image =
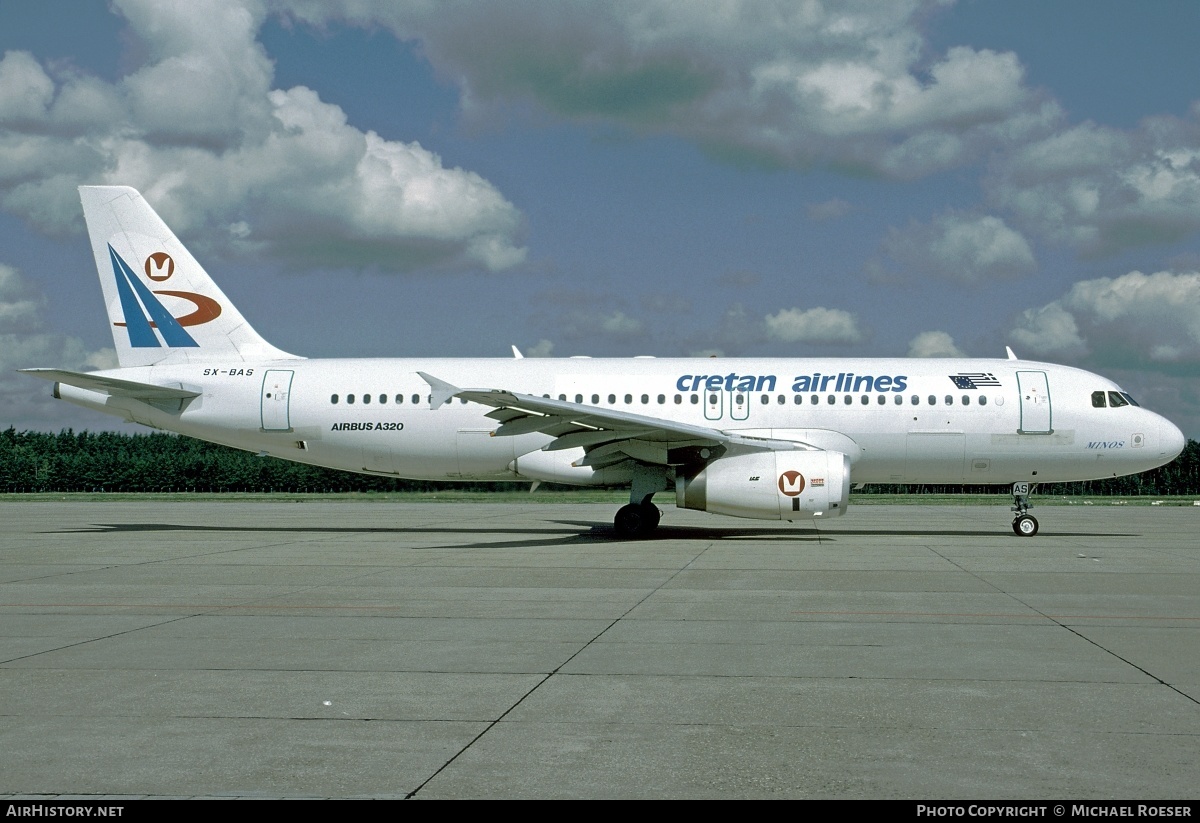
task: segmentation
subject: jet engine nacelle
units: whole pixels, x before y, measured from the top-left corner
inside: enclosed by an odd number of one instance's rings
[[[692,477],[676,476],[676,506],[743,518],[784,520],[839,516],[847,509],[850,486],[850,459],[840,451],[797,451],[758,452],[720,458]]]

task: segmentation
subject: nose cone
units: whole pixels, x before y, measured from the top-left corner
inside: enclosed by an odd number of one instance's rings
[[[1168,461],[1173,460],[1181,453],[1186,443],[1186,439],[1180,429],[1172,423],[1164,418],[1160,418],[1159,431],[1159,442],[1161,451]]]

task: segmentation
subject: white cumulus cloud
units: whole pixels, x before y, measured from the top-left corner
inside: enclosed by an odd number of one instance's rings
[[[607,334],[616,336],[637,335],[642,334],[645,325],[639,320],[629,317],[624,312],[618,311],[606,317],[600,319],[600,329]]]
[[[967,355],[955,343],[951,335],[942,331],[926,331],[918,334],[909,343],[908,357],[917,358],[966,357]]]
[[[343,21],[367,27],[383,26],[405,41],[419,40],[429,60],[463,89],[466,112],[482,117],[499,108],[530,103],[551,114],[574,121],[618,123],[638,132],[673,133],[724,154],[790,167],[825,164],[891,177],[910,178],[971,162],[997,146],[1043,132],[1061,119],[1061,110],[1024,86],[1023,69],[1014,54],[956,46],[928,61],[921,26],[943,1],[905,0],[883,3],[866,0],[733,0],[684,4],[671,0],[628,0],[604,3],[544,3],[527,0],[482,3],[460,0],[431,3],[397,3],[384,0],[281,0],[276,6],[317,27]]]
[[[855,316],[843,310],[817,307],[805,310],[794,308],[785,309],[763,318],[768,339],[786,343],[799,342],[827,344],[842,343],[856,343],[863,340],[864,335]]]
[[[41,313],[43,302],[41,295],[11,266],[0,264],[0,419],[20,430],[58,430],[89,418],[81,410],[52,398],[50,383],[16,372],[22,368],[48,367],[87,370],[116,367],[115,351],[109,348],[91,351],[77,338],[45,331]],[[112,428],[112,420],[96,413],[93,428]]]
[[[81,184],[113,183],[137,187],[175,230],[192,243],[231,253],[265,253],[302,265],[334,265],[402,270],[429,265],[507,269],[524,261],[523,216],[494,186],[474,172],[445,166],[439,156],[419,144],[390,140],[348,124],[345,113],[308,88],[273,89],[273,66],[256,36],[267,11],[262,3],[207,0],[185,3],[123,0],[114,3],[146,50],[145,62],[113,83],[67,71],[48,71],[26,52],[6,52],[0,60],[0,206],[48,232],[78,231],[82,225],[75,187]]]
[[[526,351],[526,355],[530,357],[539,357],[541,358],[550,357],[554,349],[554,343],[546,338],[541,338],[538,342],[531,346]]]
[[[1026,310],[1018,319],[1012,334],[1014,342],[1037,354],[1076,358],[1088,355],[1097,363],[1126,367],[1143,366],[1165,368],[1200,365],[1200,273],[1159,272],[1150,274],[1134,271],[1116,278],[1101,278],[1078,282],[1062,297],[1039,308]]]
[[[1073,249],[1085,256],[1107,255],[1136,246],[1172,242],[1200,231],[1200,106],[1194,106],[1189,118],[1159,117],[1146,121],[1130,133],[1086,123],[1043,138],[999,159],[985,183],[990,201],[1011,211],[1015,222],[1029,231]]]
[[[903,268],[905,276],[930,276],[966,283],[973,283],[1020,278],[1036,270],[1036,262],[1031,248],[1022,235],[1009,227],[1002,219],[988,215],[977,216],[955,213],[938,215],[929,225],[914,223],[904,230],[891,229],[883,244],[883,254]],[[883,266],[882,262],[876,261],[875,265]]]

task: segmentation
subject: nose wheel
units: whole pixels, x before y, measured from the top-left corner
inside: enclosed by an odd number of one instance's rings
[[[1039,525],[1037,519],[1028,513],[1030,506],[1028,499],[1032,486],[1028,483],[1018,482],[1013,485],[1012,492],[1014,500],[1014,505],[1011,510],[1016,513],[1012,525],[1014,533],[1019,536],[1032,537],[1038,533]]]
[[[1015,534],[1029,537],[1037,534],[1039,526],[1038,521],[1032,515],[1024,514],[1014,519],[1012,526]]]

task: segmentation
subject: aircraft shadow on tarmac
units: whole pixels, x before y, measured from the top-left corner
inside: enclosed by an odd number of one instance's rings
[[[898,528],[820,530],[810,527],[783,529],[777,527],[721,527],[660,525],[651,536],[632,540],[618,537],[612,524],[606,521],[544,521],[544,526],[528,528],[423,526],[419,527],[311,526],[258,526],[151,523],[102,523],[82,528],[56,530],[48,533],[79,534],[111,534],[143,532],[331,534],[358,535],[445,535],[502,537],[506,535],[519,536],[523,539],[455,543],[420,548],[478,548],[512,546],[540,546],[628,542],[653,542],[667,540],[722,540],[751,539],[774,542],[817,543],[858,536],[921,537],[937,538],[958,537],[1012,539],[1013,535],[1005,529],[990,526],[972,530],[960,529]],[[1044,537],[1137,537],[1131,533],[1090,531],[1086,532],[1044,532]]]
[[[60,534],[114,534],[148,532],[186,532],[199,536],[205,534],[318,534],[419,536],[454,535],[469,538],[493,537],[498,539],[475,542],[459,542],[417,547],[423,549],[569,545],[576,544],[632,542],[652,542],[664,540],[694,540],[753,539],[794,542],[817,542],[826,539],[813,528],[789,530],[765,528],[711,528],[691,526],[661,526],[648,538],[623,538],[618,536],[612,523],[607,521],[565,521],[557,520],[526,528],[508,528],[492,526],[421,526],[417,527],[204,525],[157,523],[96,523],[87,527],[53,530],[45,533]]]

